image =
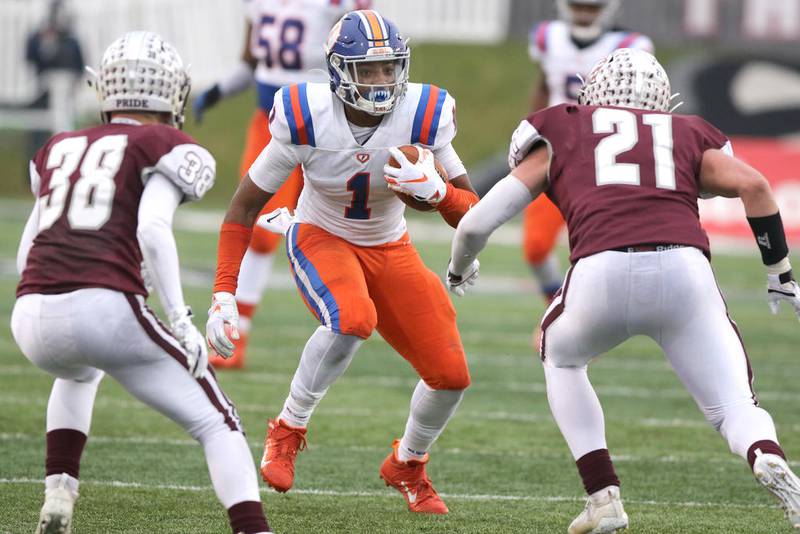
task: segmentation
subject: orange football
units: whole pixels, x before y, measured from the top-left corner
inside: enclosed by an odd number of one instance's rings
[[[418,200],[411,196],[400,192],[395,191],[395,194],[408,206],[419,211],[434,211],[436,208],[427,202]],[[422,153],[422,148],[416,145],[403,145],[398,148],[406,157],[411,163],[417,162]],[[445,170],[438,160],[434,160],[434,164],[436,168],[443,180],[447,181],[447,174]],[[396,168],[400,167],[399,163],[390,155],[388,162],[389,165]]]

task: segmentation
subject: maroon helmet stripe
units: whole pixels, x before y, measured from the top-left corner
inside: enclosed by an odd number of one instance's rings
[[[144,304],[138,300],[136,295],[125,294],[137,320],[149,337],[168,354],[188,370],[188,365],[185,354],[175,345],[177,341],[168,334],[168,330],[164,329],[164,333],[159,333],[154,326],[154,322],[160,326],[160,322]],[[223,415],[226,424],[232,431],[243,431],[238,417],[233,406],[221,391],[216,382],[212,385],[208,377],[215,381],[213,373],[197,381],[214,407]],[[220,395],[228,406],[224,407],[220,399]],[[149,317],[145,316],[145,312],[149,312]]]
[[[545,348],[546,330],[563,312],[565,306],[565,302],[572,272],[574,264],[567,272],[564,284],[560,290],[556,293],[556,297],[561,299],[559,302],[544,318],[541,325],[542,332],[541,351],[541,358],[543,362],[545,359]]]

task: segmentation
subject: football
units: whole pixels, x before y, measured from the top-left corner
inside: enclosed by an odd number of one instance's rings
[[[411,196],[400,192],[395,191],[395,194],[408,206],[419,211],[434,211],[436,207],[426,202],[418,200]],[[398,148],[406,157],[411,163],[417,162],[422,153],[422,148],[417,145],[403,145]],[[446,183],[447,180],[447,174],[445,170],[438,160],[434,160],[434,164],[439,174]],[[390,155],[388,162],[389,165],[396,168],[400,167],[399,163]]]

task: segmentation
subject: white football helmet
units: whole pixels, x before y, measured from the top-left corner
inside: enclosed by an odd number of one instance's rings
[[[132,111],[170,113],[173,126],[182,127],[184,120],[184,108],[190,88],[190,78],[181,58],[176,49],[156,33],[144,31],[133,31],[125,34],[113,42],[106,50],[103,56],[99,73],[87,67],[90,76],[89,83],[96,91],[101,104],[103,120],[107,122],[111,111]]]
[[[610,28],[612,24],[620,5],[620,0],[556,0],[559,17],[570,25],[571,34],[577,39],[581,41],[592,41],[601,36],[601,34]],[[601,9],[599,15],[588,25],[578,22],[574,17],[571,5],[599,6]]]
[[[643,50],[624,48],[617,50],[597,63],[593,68],[579,93],[578,100],[581,105],[612,106],[668,112],[672,98],[670,83],[666,72],[653,55]]]

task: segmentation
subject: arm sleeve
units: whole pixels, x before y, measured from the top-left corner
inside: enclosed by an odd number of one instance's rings
[[[33,207],[25,226],[20,241],[17,254],[16,264],[17,274],[21,275],[25,268],[27,261],[28,254],[33,244],[33,241],[38,232],[38,202],[34,202]]]
[[[491,233],[524,209],[532,200],[530,192],[526,186],[518,179],[512,175],[508,175],[497,183],[481,200],[466,213],[459,224],[453,239],[451,254],[451,259],[453,266],[453,272],[458,273],[464,272],[485,246]]]
[[[269,193],[276,193],[281,186],[299,163],[294,150],[279,140],[273,137],[251,166],[248,172],[250,179],[260,188]]]
[[[150,177],[141,198],[138,214],[137,236],[146,267],[149,271],[163,308],[168,317],[185,308],[184,298],[180,282],[179,264],[177,247],[172,231],[173,216],[184,195],[183,190],[167,177],[155,171]]]
[[[448,177],[451,180],[467,173],[466,168],[455,150],[451,143],[432,150],[437,161],[443,166]]]
[[[195,201],[201,199],[214,184],[216,171],[216,163],[212,155],[202,146],[191,143],[176,144],[171,150],[159,158],[155,166],[148,169],[143,173],[143,178],[146,184],[154,174],[158,174],[167,179],[182,192],[184,201]]]

